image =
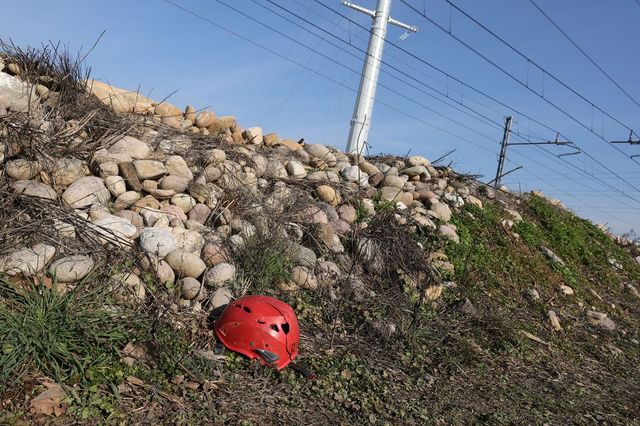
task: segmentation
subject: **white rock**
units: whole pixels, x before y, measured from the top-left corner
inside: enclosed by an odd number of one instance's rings
[[[429,160],[421,156],[412,156],[408,158],[407,162],[412,166],[429,166],[430,164]]]
[[[219,287],[213,294],[210,301],[211,309],[215,309],[225,305],[229,304],[233,298],[233,295],[229,289],[225,287]]]
[[[171,199],[171,204],[172,204],[180,208],[184,213],[188,213],[196,204],[195,199],[189,195],[185,194],[175,194]]]
[[[304,177],[308,174],[307,173],[302,163],[296,160],[292,160],[288,162],[286,166],[286,170],[289,176],[296,177]]]
[[[181,156],[174,155],[167,158],[165,165],[167,170],[167,174],[177,176],[183,177],[189,181],[193,180],[193,174],[185,161]]]
[[[107,188],[111,193],[115,197],[117,197],[126,191],[126,184],[124,180],[121,176],[110,176],[106,178],[105,177],[104,181]]]
[[[49,272],[56,277],[57,281],[63,283],[68,283],[78,281],[87,276],[94,266],[94,262],[91,257],[83,255],[74,255],[59,259],[51,264],[49,268]]]
[[[180,275],[196,278],[202,274],[206,268],[204,261],[202,261],[198,255],[186,252],[182,250],[174,250],[167,255],[165,261],[171,266],[174,271]]]
[[[149,227],[155,226],[158,221],[162,219],[167,219],[166,215],[161,211],[147,207],[141,210],[140,214],[144,220],[145,225]],[[167,222],[168,224],[168,219]]]
[[[33,87],[28,84],[18,77],[12,76],[6,73],[0,73],[0,108],[5,108],[17,112],[27,112],[31,109],[37,107],[38,98]]]
[[[204,290],[202,284],[196,279],[192,277],[186,277],[182,279],[181,292],[181,296],[183,299],[190,300],[196,299],[201,291]]]
[[[112,215],[104,217],[93,222],[93,227],[99,234],[103,243],[110,243],[123,247],[130,246],[131,240],[137,232],[137,227],[132,224],[127,219]]]
[[[62,196],[63,200],[69,204],[73,208],[83,208],[97,203],[104,204],[110,200],[110,192],[105,186],[103,179],[93,176],[88,176],[80,179],[69,186],[64,192]]]
[[[119,170],[117,163],[113,162],[103,162],[105,163],[101,163],[98,167],[98,173],[101,178],[105,179],[106,177],[113,176],[118,176]]]
[[[438,202],[431,205],[430,209],[432,216],[433,216],[447,223],[451,218],[452,213],[450,209],[447,205],[443,203]]]
[[[182,228],[175,227],[171,229],[171,233],[176,243],[176,248],[196,255],[200,253],[204,244],[204,239],[200,233],[196,231]]]
[[[107,151],[112,154],[125,154],[135,159],[144,159],[148,157],[150,150],[149,146],[144,142],[131,136],[123,136],[108,148]]]
[[[243,133],[244,138],[252,144],[257,145],[261,145],[263,142],[263,132],[262,128],[258,127],[251,127],[246,129]]]
[[[55,255],[56,249],[52,246],[44,244],[38,244],[30,248],[21,249],[0,257],[0,270],[8,275],[12,276],[21,273],[28,275],[37,273],[41,271],[51,259]]]
[[[232,265],[228,263],[221,263],[216,265],[207,271],[204,277],[203,281],[205,285],[209,286],[218,287],[222,284],[235,278],[236,268]]]
[[[145,228],[140,232],[139,243],[140,249],[144,252],[154,254],[163,259],[168,254],[177,248],[177,244],[173,234],[168,228],[157,228]]]
[[[307,153],[312,157],[322,159],[327,156],[330,152],[329,148],[323,145],[319,144],[307,144],[304,148]]]
[[[167,170],[163,163],[159,161],[153,160],[137,160],[132,163],[140,180],[154,180],[159,178],[167,174]]]
[[[347,166],[341,169],[340,173],[342,177],[351,182],[357,182],[364,188],[369,187],[368,182],[369,176],[365,172],[361,171],[359,167],[355,165],[351,166]]]
[[[141,199],[141,194],[136,191],[126,191],[117,197],[114,203],[114,208],[117,210],[121,210],[126,209],[134,204]]]
[[[36,161],[32,161],[24,159],[14,159],[6,162],[5,167],[5,173],[10,177],[17,180],[28,180],[32,179],[40,172],[41,168],[40,164]]]
[[[459,241],[459,237],[454,229],[446,225],[440,225],[439,230],[440,234],[452,241],[458,243]]]
[[[20,180],[13,182],[12,187],[16,193],[25,195],[35,197],[43,198],[55,201],[58,197],[56,191],[48,185],[39,182],[28,180]]]

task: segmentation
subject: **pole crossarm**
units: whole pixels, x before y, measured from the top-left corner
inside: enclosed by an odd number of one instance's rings
[[[612,141],[609,143],[616,144],[625,144],[636,145],[640,145],[640,139],[635,141],[633,139],[633,134],[635,133],[631,129],[628,140],[624,141]]]
[[[376,16],[376,11],[372,10],[366,8],[350,2],[342,0],[342,5],[343,5],[357,11],[367,15],[373,18]],[[388,20],[389,24],[395,25],[408,31],[414,32],[418,32],[418,28],[414,26],[404,23],[393,18],[389,15]]]

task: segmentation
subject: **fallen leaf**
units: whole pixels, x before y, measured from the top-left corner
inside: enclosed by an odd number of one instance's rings
[[[43,392],[31,400],[30,405],[30,413],[33,415],[45,415],[50,416],[52,415],[59,416],[65,412],[66,407],[62,402],[66,396],[66,393],[62,387],[56,383],[43,383],[48,389]]]

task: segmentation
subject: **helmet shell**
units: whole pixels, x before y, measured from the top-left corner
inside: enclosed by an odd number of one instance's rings
[[[291,306],[277,299],[266,296],[246,296],[230,303],[214,324],[214,330],[218,338],[228,349],[242,354],[252,359],[258,359],[262,364],[275,367],[280,370],[286,366],[297,356],[300,336],[298,320]]]

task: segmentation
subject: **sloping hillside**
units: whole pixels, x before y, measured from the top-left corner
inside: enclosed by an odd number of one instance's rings
[[[3,43],[0,58],[0,127],[2,172],[0,192],[0,424],[50,423],[165,424],[594,424],[630,424],[640,416],[640,246],[607,233],[540,193],[517,195],[495,189],[420,156],[348,156],[331,147],[266,134],[258,127],[243,129],[233,117],[162,103],[91,80],[79,62],[56,50],[24,50]],[[219,353],[211,327],[215,314],[230,301],[245,294],[271,295],[293,306],[302,329],[299,361],[315,374],[307,378],[290,368],[277,372],[230,352]]]

